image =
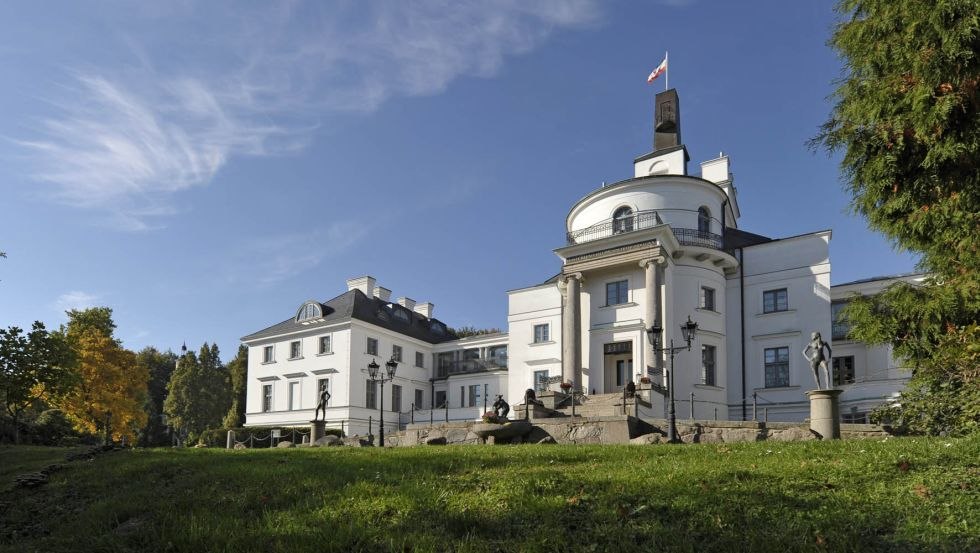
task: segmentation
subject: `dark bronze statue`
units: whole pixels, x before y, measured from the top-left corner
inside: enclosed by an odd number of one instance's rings
[[[509,412],[510,408],[509,404],[504,400],[502,395],[497,395],[497,398],[493,404],[493,408],[496,414],[499,418],[506,419]]]
[[[528,388],[525,393],[524,397],[524,401],[525,405],[543,405],[543,403],[536,399],[536,394],[534,388]]]
[[[315,414],[314,421],[319,420],[320,413],[322,412],[324,422],[326,419],[326,407],[329,400],[331,396],[329,392],[326,388],[322,388],[320,395],[320,398],[316,408]]]
[[[635,396],[636,386],[634,382],[631,379],[627,384],[625,388],[626,396],[627,398],[631,398]]]
[[[820,384],[819,369],[821,365],[823,366],[826,384],[826,388],[830,388],[832,384],[829,367],[831,362],[832,354],[829,344],[823,341],[819,332],[813,332],[811,336],[811,340],[802,353],[808,361],[817,385],[817,389],[823,389]],[[823,353],[826,349],[826,354]]]

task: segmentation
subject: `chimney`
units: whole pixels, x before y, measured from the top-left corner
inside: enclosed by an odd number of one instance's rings
[[[376,278],[369,276],[362,276],[349,279],[347,280],[348,292],[355,289],[359,290],[369,297],[375,296]]]
[[[410,310],[414,310],[416,305],[416,301],[412,299],[405,297],[400,297],[397,301],[398,304]]]
[[[414,311],[427,318],[432,318],[434,306],[432,303],[426,302],[415,304]]]
[[[376,286],[374,293],[375,296],[384,302],[389,302],[391,295],[391,290],[381,286]]]
[[[728,156],[720,152],[718,157],[701,163],[701,177],[706,180],[716,183],[720,183],[733,180],[730,167],[730,161]]]

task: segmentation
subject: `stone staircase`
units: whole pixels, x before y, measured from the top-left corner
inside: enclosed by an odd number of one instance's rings
[[[634,411],[634,398],[627,398],[625,402],[625,413],[624,410],[624,400],[622,392],[618,393],[602,394],[583,396],[577,399],[575,410],[575,415],[579,417],[598,417],[632,415]],[[566,406],[557,410],[566,415],[571,416],[572,412],[571,406]],[[646,403],[641,399],[641,405]]]

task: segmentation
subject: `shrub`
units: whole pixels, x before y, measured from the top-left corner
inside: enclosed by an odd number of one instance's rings
[[[64,412],[58,409],[49,409],[42,412],[34,422],[33,429],[33,433],[37,442],[46,445],[61,445],[64,440],[71,438],[78,439],[78,436]]]

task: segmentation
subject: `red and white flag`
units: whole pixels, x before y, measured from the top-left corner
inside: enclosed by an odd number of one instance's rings
[[[648,83],[652,83],[653,81],[667,70],[668,61],[666,57],[657,68],[652,71],[647,80]]]

